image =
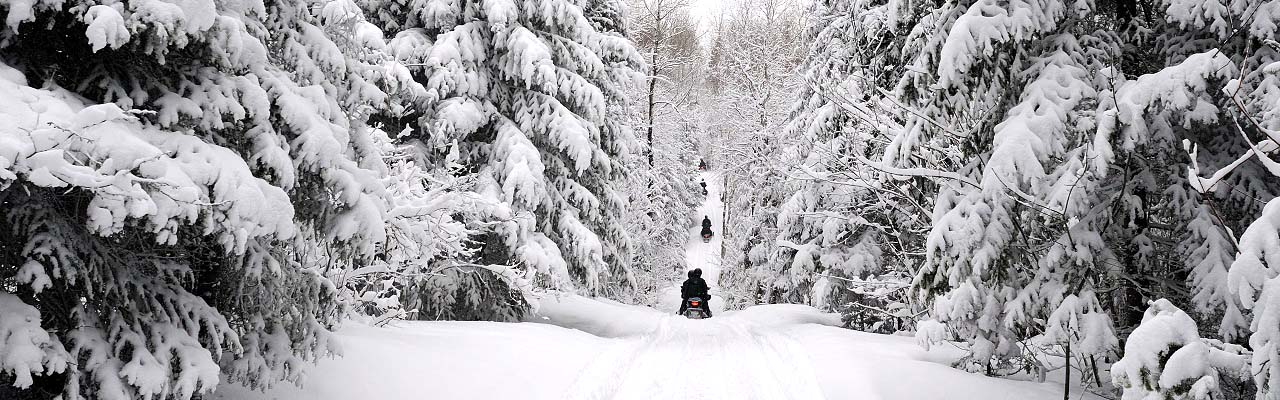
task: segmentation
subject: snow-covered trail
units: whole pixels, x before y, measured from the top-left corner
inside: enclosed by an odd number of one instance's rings
[[[638,337],[617,340],[586,366],[566,395],[567,399],[787,399],[798,400],[823,399],[822,390],[815,377],[812,366],[801,343],[783,332],[745,319],[730,317],[719,317],[706,320],[689,320],[676,316],[664,316],[653,331]],[[868,393],[864,393],[857,398],[873,400],[878,398]]]
[[[700,267],[703,271],[703,277],[714,292],[719,286],[719,276],[721,268],[721,257],[724,207],[722,196],[723,181],[719,172],[705,171],[700,174],[702,179],[707,183],[707,193],[705,201],[697,210],[694,225],[690,229],[690,239],[686,247],[686,270]],[[704,243],[700,235],[702,218],[706,216],[711,220],[714,235],[709,242]]]
[[[703,203],[696,210],[689,232],[689,240],[686,245],[684,266],[686,271],[696,268],[702,268],[704,278],[710,287],[711,297],[709,304],[713,314],[724,312],[724,303],[719,291],[719,277],[721,269],[721,258],[724,206],[722,196],[723,181],[720,173],[715,171],[704,171],[700,173],[700,178],[707,183],[707,194]],[[674,313],[680,307],[680,287],[683,277],[678,281],[674,282],[659,293],[659,308]],[[700,234],[702,217],[711,219],[713,236],[709,242],[704,242]]]
[[[706,320],[691,320],[671,314],[651,317],[627,331],[616,325],[605,331],[595,333],[619,338],[590,362],[564,397],[572,399],[785,399],[804,400],[824,398],[804,348],[798,341],[774,326],[752,320],[750,316],[724,315],[724,304],[719,294],[723,222],[722,179],[718,172],[704,171],[699,176],[707,185],[706,201],[697,209],[686,247],[685,270],[700,268],[712,291],[711,305],[717,317]],[[661,309],[675,311],[679,306],[679,281],[661,293],[663,301]],[[701,236],[701,220],[709,217],[714,237],[705,243]],[[871,400],[879,398],[868,392],[858,394],[857,398]]]

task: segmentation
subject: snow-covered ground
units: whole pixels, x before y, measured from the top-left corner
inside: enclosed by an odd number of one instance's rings
[[[385,329],[350,323],[337,333],[346,354],[341,358],[323,360],[311,369],[305,386],[281,385],[264,394],[225,384],[212,398],[229,400],[448,399],[857,399],[873,400],[966,399],[1054,400],[1062,398],[1061,384],[1025,382],[987,377],[950,368],[944,364],[960,356],[960,350],[942,345],[926,352],[909,337],[868,334],[830,326],[839,323],[835,316],[797,305],[757,306],[704,320],[688,320],[657,310],[567,295],[557,299],[544,299],[543,307],[551,314],[534,317],[544,323],[440,322],[401,322]],[[1071,398],[1097,399],[1074,389]]]
[[[926,352],[909,337],[871,334],[839,328],[839,317],[802,305],[767,305],[726,312],[713,295],[716,318],[694,321],[673,315],[679,300],[678,281],[663,295],[673,300],[653,308],[567,294],[550,294],[540,299],[538,311],[525,323],[461,322],[402,322],[380,329],[351,322],[337,332],[346,356],[322,361],[312,369],[304,387],[281,385],[264,394],[225,384],[212,398],[229,400],[452,399],[839,399],[880,400],[966,399],[1053,400],[1062,398],[1061,383],[1038,383],[992,378],[953,369],[946,365],[964,354],[958,348],[939,345]],[[712,219],[716,238],[703,244],[695,226],[687,250],[688,268],[701,267],[714,292],[719,272],[722,205],[719,200],[720,178],[715,173],[705,173],[709,191],[708,202],[698,211]],[[1072,399],[1097,399],[1076,388],[1072,392]]]
[[[402,322],[393,327],[377,328],[352,322],[337,332],[345,354],[340,358],[326,359],[311,368],[302,388],[281,383],[266,393],[251,391],[234,384],[222,384],[212,398],[230,400],[349,400],[444,399],[558,399],[596,353],[603,351],[606,341],[582,332],[543,324],[479,322]]]

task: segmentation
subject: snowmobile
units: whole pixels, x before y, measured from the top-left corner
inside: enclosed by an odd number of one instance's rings
[[[709,243],[712,237],[712,233],[708,232],[703,232],[702,235],[701,234],[704,243]]]
[[[692,297],[687,300],[685,309],[682,314],[685,317],[691,319],[704,319],[709,317],[708,311],[705,306],[705,303],[701,297]]]

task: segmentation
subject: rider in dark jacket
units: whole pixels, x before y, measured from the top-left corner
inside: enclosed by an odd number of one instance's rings
[[[704,218],[702,221],[702,228],[700,234],[704,236],[710,236],[712,233],[711,227],[712,223],[708,216],[704,216]]]
[[[679,312],[682,315],[688,306],[688,301],[690,298],[697,297],[702,299],[703,309],[706,311],[707,317],[711,317],[711,313],[709,305],[709,288],[705,280],[701,278],[702,272],[700,268],[696,268],[688,272],[688,279],[682,284],[681,291],[682,300]]]

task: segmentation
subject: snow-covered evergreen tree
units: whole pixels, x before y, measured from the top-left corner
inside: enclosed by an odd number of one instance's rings
[[[1111,372],[1113,381],[1123,390],[1122,400],[1169,399],[1206,400],[1223,398],[1221,387],[1223,379],[1239,379],[1245,375],[1248,362],[1248,351],[1242,347],[1211,339],[1201,338],[1195,320],[1164,298],[1152,303],[1143,318],[1141,325],[1131,333],[1125,345],[1124,357],[1115,363]]]
[[[1248,344],[1253,352],[1250,371],[1257,389],[1257,398],[1274,399],[1280,398],[1280,340],[1280,275],[1280,261],[1280,198],[1274,198],[1267,203],[1256,220],[1252,221],[1240,236],[1237,253],[1225,277],[1227,289],[1233,297],[1227,300],[1228,304],[1239,304],[1241,309],[1251,311],[1251,321],[1248,326]],[[1244,104],[1257,106],[1256,103],[1241,103],[1242,118],[1248,118],[1255,128],[1263,131],[1268,138],[1255,143],[1249,142],[1249,149],[1234,162],[1214,172],[1206,178],[1202,176],[1198,163],[1189,170],[1189,179],[1199,192],[1212,190],[1227,176],[1234,173],[1247,161],[1259,160],[1273,176],[1280,177],[1280,162],[1275,161],[1279,137],[1268,127],[1275,126],[1277,112],[1275,108],[1251,108]],[[1273,79],[1267,79],[1254,92],[1275,93],[1276,87]],[[1263,117],[1255,119],[1247,113],[1255,109],[1261,109]],[[1274,73],[1274,67],[1280,66],[1280,61],[1274,61],[1266,67]],[[1262,96],[1264,103],[1275,104],[1272,96]],[[1193,159],[1197,159],[1197,151],[1191,153]]]
[[[897,124],[889,110],[882,109],[877,100],[883,97],[875,88],[892,82],[900,72],[893,71],[905,36],[895,35],[890,4],[835,0],[814,3],[807,23],[810,46],[804,65],[799,97],[788,120],[788,135],[797,139],[788,144],[803,160],[789,167],[787,176],[792,194],[779,212],[777,245],[771,256],[776,264],[802,267],[790,270],[794,289],[811,292],[811,303],[842,311],[854,325],[902,328],[912,320],[903,296],[911,266],[919,262],[914,245],[927,227],[920,218],[911,219],[912,211],[920,207],[907,185],[896,179],[883,179],[875,169],[861,161],[883,152],[882,140]]]
[[[971,94],[962,102],[940,91],[933,95],[944,125],[954,121],[966,124],[953,130],[972,132],[931,137],[959,169],[957,175],[943,183],[933,207],[932,228],[926,241],[926,262],[917,277],[917,287],[928,293],[945,293],[934,302],[934,315],[971,343],[975,363],[991,372],[991,360],[1017,357],[1022,351],[1017,344],[1021,334],[1060,307],[1056,303],[1096,284],[1089,281],[1109,258],[1091,232],[1073,232],[1072,225],[1088,217],[1071,202],[1071,195],[1088,196],[1088,189],[1077,193],[1057,188],[1081,184],[1076,174],[1056,179],[1053,162],[1070,158],[1068,150],[1082,147],[1079,119],[1089,117],[1084,106],[1095,96],[1090,59],[1069,21],[1083,19],[1089,10],[1054,4],[1044,8],[1017,2],[1005,6],[979,1],[963,10],[943,10],[956,15],[946,39],[938,42],[933,86]],[[987,51],[998,40],[1006,40],[1036,53],[1027,59],[1017,59],[1009,53]],[[937,128],[924,116],[909,117],[903,134],[911,136]],[[912,161],[901,162],[898,143],[889,146],[885,160],[909,167]],[[1027,251],[1031,243],[1042,243],[1046,253]],[[1016,16],[1018,11],[1029,12],[1029,19]],[[981,24],[992,24],[996,29],[984,29]]]
[[[474,192],[476,178],[462,173],[456,152],[449,152],[438,169],[427,159],[430,152],[423,149],[420,141],[409,140],[401,145],[382,130],[373,129],[370,137],[389,167],[383,179],[391,204],[387,212],[387,240],[377,257],[367,264],[330,274],[343,290],[344,300],[356,303],[356,312],[371,317],[375,325],[398,319],[515,321],[522,317],[532,296],[530,284],[510,266],[476,264],[478,246],[473,239],[490,231],[493,222],[509,218],[510,212],[504,205]]]
[[[399,60],[415,67],[415,76],[427,90],[415,105],[418,111],[415,136],[438,155],[456,147],[461,165],[478,178],[476,191],[488,199],[505,204],[510,213],[493,232],[477,240],[484,245],[477,254],[481,265],[522,265],[522,277],[542,287],[580,288],[587,293],[608,294],[635,283],[629,263],[630,241],[622,221],[627,198],[617,188],[625,171],[624,158],[637,144],[626,124],[624,85],[634,80],[634,71],[644,62],[624,35],[622,5],[615,1],[525,1],[491,0],[463,3],[441,0],[367,1],[364,8],[374,11],[376,23],[394,37],[389,46]]]
[[[931,310],[935,330],[970,343],[972,367],[994,373],[1000,369],[1041,368],[1044,355],[1068,348],[1094,358],[1110,358],[1112,337],[1094,337],[1092,345],[1072,341],[1081,328],[1111,336],[1138,325],[1145,299],[1166,297],[1219,324],[1204,329],[1238,341],[1248,324],[1250,308],[1232,294],[1227,271],[1235,257],[1233,232],[1241,232],[1279,188],[1262,163],[1240,163],[1214,187],[1201,188],[1183,172],[1195,166],[1183,148],[1183,139],[1195,145],[1202,170],[1230,165],[1266,132],[1246,127],[1243,136],[1230,124],[1237,101],[1221,89],[1226,86],[1255,120],[1263,121],[1275,104],[1274,79],[1264,69],[1276,52],[1263,44],[1275,36],[1270,3],[1095,2],[969,1],[947,3],[832,1],[815,2],[810,30],[813,46],[806,60],[805,88],[789,122],[808,159],[794,174],[778,218],[758,225],[777,234],[770,263],[808,277],[825,266],[820,257],[856,248],[868,232],[893,233],[869,255],[899,259],[914,275],[914,302]],[[860,230],[837,222],[856,209]],[[836,247],[820,233],[836,232]],[[830,294],[830,281],[817,286]]]
[[[1280,399],[1280,368],[1276,364],[1280,357],[1280,289],[1280,274],[1275,270],[1280,261],[1277,256],[1280,243],[1280,201],[1274,199],[1268,203],[1261,216],[1249,226],[1240,239],[1240,251],[1231,267],[1228,278],[1230,288],[1245,309],[1252,311],[1251,334],[1248,339],[1253,355],[1250,371],[1257,387],[1257,397],[1263,399]],[[1278,166],[1273,160],[1269,165]],[[1280,168],[1274,171],[1280,174]]]
[[[303,378],[307,362],[335,351],[326,334],[341,312],[329,272],[371,261],[385,241],[386,190],[376,176],[386,170],[363,123],[371,114],[398,115],[402,98],[424,92],[383,52],[383,34],[365,21],[356,4],[339,0],[316,3],[300,2],[4,2],[7,17],[0,32],[0,108],[5,112],[0,132],[0,304],[0,336],[16,339],[0,347],[0,382],[67,398],[189,398],[209,391],[225,377],[258,388]]]

